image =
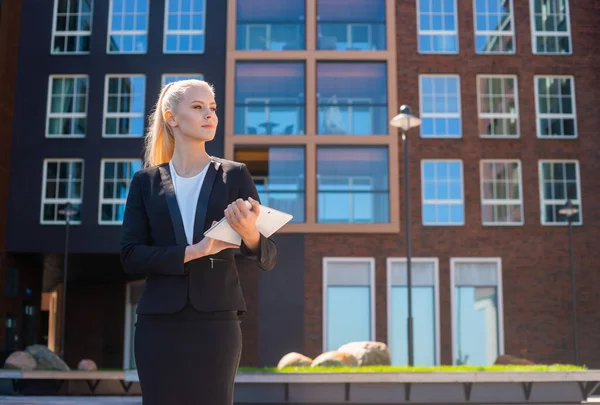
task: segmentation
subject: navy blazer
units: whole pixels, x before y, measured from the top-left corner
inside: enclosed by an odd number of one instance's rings
[[[132,275],[145,275],[145,285],[136,310],[137,314],[174,313],[183,308],[187,301],[198,311],[237,310],[240,314],[247,310],[240,284],[233,249],[226,249],[214,255],[197,259],[184,263],[185,250],[188,245],[168,163],[136,171],[131,183],[124,215],[120,256],[125,272]],[[212,223],[223,218],[226,207],[238,198],[246,200],[250,197],[260,201],[254,182],[245,164],[212,157],[200,192],[196,210],[193,234],[193,244],[199,242]],[[256,262],[259,268],[269,271],[275,267],[277,255],[277,247],[273,240],[260,235],[260,248],[252,252],[242,243],[239,249],[242,255]]]

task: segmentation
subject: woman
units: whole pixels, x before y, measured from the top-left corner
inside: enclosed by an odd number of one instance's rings
[[[150,121],[145,148],[145,168],[135,174],[131,183],[124,215],[121,260],[127,274],[145,276],[145,286],[136,309],[137,317],[134,342],[135,356],[144,405],[232,404],[234,379],[239,365],[242,342],[239,315],[247,310],[240,286],[233,249],[239,246],[203,237],[204,231],[224,216],[232,228],[240,234],[242,241],[239,247],[242,255],[256,262],[262,270],[271,270],[275,266],[277,251],[276,244],[256,231],[256,219],[260,212],[258,193],[246,165],[209,156],[204,144],[214,138],[218,121],[213,89],[207,82],[196,80],[184,80],[163,87]],[[251,202],[251,209],[247,208],[245,201]]]

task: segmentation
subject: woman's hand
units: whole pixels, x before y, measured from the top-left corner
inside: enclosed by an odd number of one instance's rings
[[[201,241],[193,245],[187,247],[184,262],[200,258],[206,256],[214,255],[225,249],[232,248],[237,248],[240,246],[215,239],[204,237]],[[217,223],[214,220],[211,226]]]
[[[260,212],[260,205],[257,201],[250,197],[249,197],[248,201],[252,207],[250,209],[242,199],[238,199],[234,202],[228,205],[224,212],[227,221],[231,228],[239,234],[248,248],[251,250],[258,248],[260,241],[260,235],[256,227],[256,222]]]

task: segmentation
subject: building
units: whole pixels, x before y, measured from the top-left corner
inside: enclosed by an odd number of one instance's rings
[[[140,166],[144,122],[163,83],[173,75],[202,76],[215,85],[222,123],[208,153],[245,162],[253,173],[263,204],[295,214],[292,222],[275,237],[281,253],[275,270],[264,274],[240,257],[239,268],[249,311],[243,318],[243,366],[275,365],[281,356],[294,350],[312,357],[353,340],[380,340],[391,346],[393,364],[407,364],[407,283],[404,180],[408,174],[416,364],[491,364],[503,352],[545,363],[574,363],[567,220],[558,211],[569,198],[578,209],[573,227],[580,361],[590,367],[600,366],[597,311],[600,259],[595,254],[600,214],[593,205],[600,195],[592,174],[598,169],[594,80],[599,65],[597,24],[600,8],[594,1],[550,0],[476,0],[326,0],[128,1],[73,0],[50,2],[22,20],[17,93],[14,119],[6,246],[9,267],[20,274],[31,274],[31,300],[25,312],[50,347],[58,348],[65,222],[58,212],[68,199],[80,210],[70,227],[65,358],[73,366],[82,358],[92,358],[102,367],[134,367],[132,341],[135,306],[143,281],[127,278],[118,259],[119,226],[130,177]],[[402,104],[411,104],[422,125],[408,132],[409,170],[405,174],[401,136],[388,122]]]

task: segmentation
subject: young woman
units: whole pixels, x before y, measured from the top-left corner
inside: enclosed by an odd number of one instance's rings
[[[241,237],[240,253],[264,270],[274,269],[278,250],[274,242],[257,232],[256,219],[260,212],[259,197],[247,167],[243,164],[208,156],[204,143],[213,140],[218,122],[213,88],[205,81],[187,80],[169,84],[163,88],[152,115],[146,139],[145,168],[136,173],[132,180],[124,214],[121,259],[124,269],[130,275],[145,275],[145,287],[136,309],[137,317],[134,342],[135,356],[144,405],[185,405],[194,404],[229,405],[233,403],[233,386],[240,358],[242,343],[239,315],[246,311],[246,304],[240,287],[234,254],[234,245],[204,237],[203,233],[215,222],[225,217],[230,225]],[[251,209],[247,208],[245,201],[251,202]]]

